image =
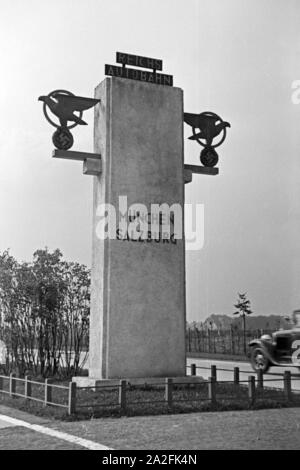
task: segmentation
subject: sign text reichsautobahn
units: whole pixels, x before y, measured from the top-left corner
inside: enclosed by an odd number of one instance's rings
[[[137,80],[150,83],[158,84],[162,85],[173,86],[173,76],[152,72],[141,70],[134,69],[112,65],[105,64],[105,74],[110,76],[130,79]]]
[[[162,71],[163,65],[163,61],[159,59],[150,58],[126,53],[117,52],[116,55],[116,62],[119,63],[131,66],[146,68]]]

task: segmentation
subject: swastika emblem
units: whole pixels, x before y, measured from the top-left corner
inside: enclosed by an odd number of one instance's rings
[[[54,144],[56,148],[64,150],[67,150],[71,148],[73,144],[74,140],[72,135],[70,131],[66,128],[61,128],[60,126],[54,133],[52,137],[53,144]]]

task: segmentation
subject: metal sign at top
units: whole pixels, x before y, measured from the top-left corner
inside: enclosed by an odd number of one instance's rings
[[[163,66],[162,60],[158,59],[135,55],[121,52],[116,52],[116,62],[122,64],[121,68],[120,66],[105,64],[105,75],[107,75],[115,77],[131,79],[145,82],[168,86],[173,86],[173,76],[160,73],[157,73],[157,70],[161,71]],[[136,67],[152,69],[152,71],[132,68],[126,66],[134,66]]]

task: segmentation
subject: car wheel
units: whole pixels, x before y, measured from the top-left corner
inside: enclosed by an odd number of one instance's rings
[[[256,372],[260,370],[262,370],[264,373],[267,372],[271,365],[269,360],[262,348],[258,347],[256,347],[252,349],[250,359],[251,357],[251,363],[252,367]]]

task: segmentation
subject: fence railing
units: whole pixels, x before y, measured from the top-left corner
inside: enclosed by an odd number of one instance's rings
[[[263,334],[271,334],[273,331],[264,329],[248,330],[244,331],[233,328],[229,330],[200,329],[200,328],[195,327],[193,328],[188,328],[186,332],[186,338],[187,352],[199,352],[213,354],[220,354],[243,355],[245,354],[245,342],[246,344],[246,353],[248,350],[248,344],[251,340],[261,336]]]
[[[13,372],[8,376],[0,375],[0,394],[5,394],[13,398],[23,398],[27,400],[42,403],[45,407],[50,405],[67,409],[69,415],[75,413],[76,391],[76,384],[71,382],[70,382],[68,386],[53,384],[49,379],[45,379],[44,382],[32,380],[30,376],[25,376],[25,378],[18,378]],[[55,390],[64,390],[66,395],[64,403],[60,400],[55,401],[53,394]],[[33,390],[34,386],[36,390],[34,394]]]
[[[217,367],[212,365],[210,378],[202,382],[181,382],[171,378],[165,378],[163,383],[151,383],[151,387],[158,387],[162,389],[162,394],[160,399],[143,401],[139,400],[136,401],[128,400],[130,393],[130,387],[126,380],[121,380],[119,384],[113,387],[118,391],[118,397],[114,403],[87,403],[76,407],[77,410],[83,407],[98,408],[102,406],[118,407],[122,412],[126,412],[131,406],[149,404],[159,404],[163,403],[172,409],[177,403],[208,402],[214,407],[219,401],[240,399],[246,401],[252,405],[259,399],[264,398],[279,398],[285,401],[292,402],[294,397],[292,388],[291,373],[287,370],[280,379],[269,379],[264,377],[261,371],[256,376],[252,375],[248,376],[246,380],[240,380],[240,372],[238,367],[234,368],[232,380],[217,380]],[[178,392],[176,388],[183,385],[186,387],[195,387],[189,397],[183,398],[178,398]],[[265,383],[278,382],[282,381],[283,387],[279,394],[278,388],[276,397],[269,393],[271,391]],[[198,387],[206,387],[206,393],[201,396],[196,395]],[[196,365],[192,363],[191,368],[192,376],[196,376]],[[231,387],[225,392],[219,388],[225,386]],[[94,390],[103,389],[100,385],[99,387],[94,387]],[[88,389],[86,387],[81,387],[76,390]]]
[[[224,370],[213,365],[210,368],[210,375],[207,380],[193,382],[192,379],[197,376],[197,371],[203,368],[192,364],[187,368],[190,369],[191,381],[181,381],[174,378],[165,378],[163,382],[151,383],[150,388],[155,388],[160,390],[160,394],[157,399],[145,399],[141,397],[137,400],[132,400],[132,387],[125,379],[120,381],[118,385],[114,385],[82,387],[77,388],[78,393],[92,389],[96,392],[114,391],[114,399],[109,402],[100,400],[93,402],[76,403],[76,410],[83,408],[89,408],[94,409],[104,407],[116,407],[124,413],[132,406],[149,404],[147,405],[164,404],[171,408],[180,403],[204,402],[209,403],[215,407],[219,401],[239,399],[246,401],[250,404],[254,404],[258,399],[267,398],[278,398],[284,401],[291,402],[295,401],[295,390],[292,389],[292,380],[300,380],[299,376],[294,377],[289,370],[278,378],[272,378],[266,377],[260,370],[256,376],[250,374],[245,380],[241,380],[241,374],[250,371],[244,371],[237,367],[232,370],[232,380],[218,380],[218,371]],[[189,392],[184,397],[178,391],[179,386],[184,386]],[[281,390],[278,389],[278,382],[281,386]]]
[[[256,376],[252,375],[248,376],[248,396],[251,403],[254,403],[258,393],[256,393],[270,390],[270,388],[278,390],[278,383],[282,383],[282,387],[283,395],[289,403],[293,400],[293,393],[300,395],[300,389],[293,390],[292,385],[292,379],[300,382],[300,378],[299,374],[293,374],[289,371],[285,371],[283,374],[277,373],[279,374],[271,373],[279,378],[269,378],[268,376],[264,375],[262,370],[258,370]],[[186,367],[190,370],[191,376],[197,376],[197,370],[205,369],[210,371],[210,376],[208,381],[212,383],[211,388],[211,393],[212,399],[215,403],[216,397],[216,385],[222,383],[231,383],[238,386],[246,382],[245,380],[240,380],[240,373],[246,374],[250,371],[243,371],[238,367],[234,367],[234,369],[217,368],[216,364],[209,367],[205,366],[198,366],[194,363]],[[233,372],[233,381],[227,380],[217,381],[217,371]],[[272,385],[276,385],[277,387],[272,387]],[[261,397],[260,393],[259,397]]]
[[[188,368],[192,380],[182,380],[168,377],[155,383],[140,385],[135,388],[144,387],[144,391],[150,390],[152,394],[148,396],[139,393],[134,395],[135,386],[133,386],[124,379],[115,385],[105,385],[82,387],[78,387],[75,382],[70,382],[68,386],[53,384],[48,378],[43,382],[34,381],[28,375],[23,379],[11,374],[7,376],[0,375],[0,394],[6,394],[12,397],[35,401],[47,406],[53,406],[65,408],[70,416],[85,409],[95,410],[101,408],[115,408],[122,412],[126,412],[131,406],[164,404],[171,409],[177,404],[184,403],[208,403],[214,408],[219,402],[241,400],[253,405],[258,399],[267,398],[281,399],[287,402],[300,404],[300,390],[293,390],[292,380],[300,380],[300,376],[293,376],[289,370],[275,378],[270,378],[259,371],[256,375],[248,375],[246,379],[241,380],[241,375],[250,371],[243,371],[238,367],[231,369],[217,368],[214,364],[210,367],[203,367],[192,364]],[[194,380],[199,369],[210,369],[208,380]],[[232,371],[232,380],[218,380],[218,371]],[[54,397],[55,391],[59,391],[59,400]],[[62,392],[65,396],[64,403],[61,398]],[[34,387],[38,387],[34,394]],[[276,395],[272,394],[276,390]]]

